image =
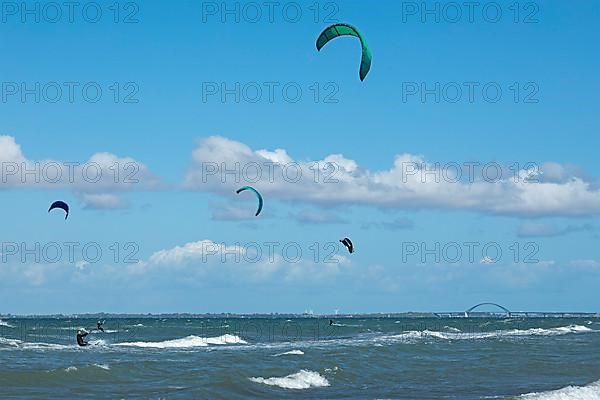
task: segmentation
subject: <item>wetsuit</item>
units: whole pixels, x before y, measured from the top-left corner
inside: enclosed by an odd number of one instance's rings
[[[79,333],[78,331],[77,336],[77,344],[82,347],[89,345],[89,343],[84,339],[88,334],[87,332],[83,333]]]
[[[97,324],[97,329],[103,332],[104,332],[104,328],[103,330],[102,326],[104,322],[105,321],[100,322],[102,321],[98,321]]]

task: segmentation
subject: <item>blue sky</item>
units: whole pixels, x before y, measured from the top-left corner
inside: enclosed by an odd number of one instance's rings
[[[87,183],[78,170],[73,181],[55,183],[3,174],[0,190],[3,214],[0,283],[0,313],[90,312],[290,312],[462,310],[481,301],[494,301],[516,310],[598,310],[595,289],[600,282],[598,160],[598,30],[599,5],[592,2],[573,4],[540,1],[517,3],[518,15],[512,2],[482,3],[471,14],[463,4],[458,22],[448,3],[426,2],[429,15],[421,2],[280,2],[269,21],[269,8],[262,3],[185,2],[174,4],[157,2],[119,3],[117,16],[111,2],[99,2],[102,14],[94,24],[95,10],[86,2],[74,10],[72,22],[65,7],[57,18],[53,11],[38,4],[39,22],[22,7],[2,10],[0,133],[3,171],[11,165],[43,166],[73,162],[103,166],[103,181]],[[252,182],[265,195],[265,212],[255,219],[252,194],[234,195],[247,176],[236,182],[219,172],[205,181],[201,176],[207,165],[262,165],[265,160],[276,169],[275,180]],[[361,29],[373,52],[373,67],[363,83],[358,79],[359,41],[345,37],[329,43],[319,54],[314,47],[317,35],[332,22],[349,22]],[[503,167],[502,179],[485,179],[478,168],[472,181],[440,181],[418,174],[401,175],[406,166],[435,167],[476,163]],[[335,164],[334,182],[315,181],[310,167],[316,161]],[[69,258],[66,243],[98,246],[104,254],[97,262],[77,249]],[[49,204],[60,198],[72,205],[70,218],[46,213]],[[303,178],[292,183],[281,177],[284,166],[301,167]],[[455,245],[468,254],[465,243],[477,243],[474,259],[448,255]],[[492,264],[481,249],[491,244],[503,252]],[[349,256],[337,241],[348,235],[358,250]],[[286,243],[303,251],[297,262],[281,252]],[[486,99],[483,86],[503,91],[497,102]],[[250,244],[257,243],[264,256],[250,263]],[[47,253],[56,242],[63,253],[55,263]],[[264,254],[273,241],[280,243],[272,260]],[[296,102],[285,99],[298,87],[303,92]],[[440,91],[421,98],[420,88],[436,89]],[[231,93],[222,98],[221,87],[236,91],[240,101]],[[103,91],[97,102],[90,101],[96,87]],[[515,166],[527,181],[512,179]],[[136,183],[126,182],[126,173],[134,171]],[[113,180],[114,165],[119,165],[120,177]],[[254,103],[257,86],[263,93]],[[238,262],[232,253],[247,255]],[[475,88],[470,102],[467,86]],[[275,88],[270,102],[268,84]],[[205,260],[203,253],[218,252]],[[75,88],[69,100],[68,85]],[[456,100],[456,86],[463,94]]]

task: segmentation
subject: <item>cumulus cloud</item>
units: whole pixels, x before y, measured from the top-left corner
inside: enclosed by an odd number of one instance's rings
[[[28,159],[13,136],[0,135],[0,188],[7,189],[29,188],[52,189],[70,189],[81,197],[86,207],[108,209],[127,207],[125,202],[119,199],[115,193],[122,193],[127,191],[155,189],[160,186],[160,180],[149,169],[146,165],[130,157],[122,157],[106,152],[99,152],[94,154],[86,161],[36,160]]]
[[[363,205],[384,208],[418,208],[464,210],[493,214],[528,217],[555,216],[583,216],[600,214],[600,191],[571,168],[560,168],[555,164],[544,164],[549,168],[548,178],[544,178],[544,170],[533,166],[506,174],[506,169],[499,166],[478,170],[470,165],[462,166],[453,164],[452,168],[428,161],[422,156],[407,154],[397,155],[389,169],[372,171],[339,154],[330,155],[320,160],[297,161],[285,149],[255,150],[243,143],[217,136],[202,139],[192,154],[192,164],[185,176],[184,185],[187,189],[227,194],[242,184],[252,184],[271,199],[323,205]]]
[[[494,264],[496,261],[489,256],[485,256],[480,260],[480,264],[491,265],[489,264]]]
[[[220,243],[207,239],[198,241],[192,242],[157,251],[145,260],[137,264],[128,266],[131,272],[137,274],[146,274],[166,269],[183,271],[205,277],[212,280],[220,280],[232,283],[276,281],[289,283],[300,282],[315,282],[324,283],[343,272],[343,269],[351,264],[349,259],[343,255],[335,253],[324,255],[322,260],[314,260],[314,255],[308,248],[302,249],[298,243],[279,243],[275,242],[261,243],[240,243],[230,244]]]
[[[571,164],[565,164],[565,165],[554,162],[545,162],[540,165],[540,169],[542,172],[537,179],[542,182],[564,183],[567,182],[574,177],[578,177],[583,179],[586,177],[586,173],[579,167]]]
[[[89,266],[90,264],[89,262],[82,260],[75,263],[75,268],[80,271],[83,270]]]

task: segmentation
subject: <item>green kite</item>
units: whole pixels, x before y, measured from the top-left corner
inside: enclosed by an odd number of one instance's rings
[[[363,81],[370,70],[372,58],[371,52],[365,39],[357,29],[351,25],[343,23],[328,26],[319,36],[316,43],[317,50],[319,51],[332,39],[342,36],[352,36],[356,37],[360,40],[362,48],[362,56],[359,74],[361,82]]]

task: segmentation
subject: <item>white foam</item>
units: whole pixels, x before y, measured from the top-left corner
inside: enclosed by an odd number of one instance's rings
[[[57,344],[50,343],[24,342],[20,340],[16,339],[12,339],[0,337],[0,345],[6,345],[14,347],[18,349],[29,350],[42,350],[63,349],[72,347],[73,346],[68,346]]]
[[[18,347],[18,345],[23,341],[21,341],[17,339],[12,339],[0,337],[0,344],[8,345]]]
[[[419,332],[423,335],[437,338],[450,340],[471,339],[479,339],[516,336],[552,336],[590,332],[594,331],[588,327],[577,325],[566,326],[553,328],[532,328],[524,330],[515,329],[509,330],[499,330],[487,332],[473,332],[455,333],[431,331],[427,330]]]
[[[184,348],[205,347],[209,345],[243,344],[247,344],[247,342],[235,335],[226,334],[218,337],[207,338],[191,335],[184,338],[169,340],[158,342],[144,342],[140,341],[136,342],[129,342],[119,343],[115,345],[122,346],[148,348]]]
[[[600,400],[600,381],[597,381],[585,386],[568,386],[562,389],[538,393],[532,393],[521,395],[519,399],[538,400]]]
[[[107,364],[94,364],[92,365],[98,368],[100,368],[104,370],[110,370],[110,366]]]
[[[377,336],[369,340],[376,343],[395,343],[399,342],[406,343],[413,343],[428,338],[433,338],[447,340],[472,340],[516,337],[539,336],[554,336],[570,334],[576,334],[592,332],[599,332],[583,326],[575,325],[552,328],[534,328],[523,330],[514,329],[510,330],[498,330],[486,332],[444,332],[427,330],[419,331],[408,331],[398,334]],[[355,343],[361,343],[369,339],[351,339]]]
[[[282,353],[277,354],[273,355],[276,357],[280,356],[293,355],[302,355],[306,354],[301,350],[296,350],[298,349],[294,350],[293,350]]]
[[[57,344],[49,343],[22,342],[18,344],[18,347],[27,350],[60,350],[74,348],[74,346],[69,346]]]
[[[242,339],[238,336],[234,335],[226,334],[218,337],[209,338],[205,338],[203,339],[207,342],[206,343],[215,345],[236,344],[247,344],[247,342]]]
[[[78,370],[78,368],[74,366],[70,366],[66,368],[65,367],[65,372],[74,372]]]
[[[0,319],[0,326],[4,327],[13,328],[14,328],[14,326]]]
[[[571,325],[562,327],[550,328],[545,329],[543,328],[533,328],[525,330],[520,330],[516,329],[504,331],[497,331],[500,335],[513,336],[549,336],[570,334],[592,332],[593,330],[587,327],[579,325]]]
[[[250,378],[251,382],[259,383],[271,386],[275,386],[286,389],[297,389],[295,390],[323,387],[331,386],[330,385],[327,379],[316,372],[308,370],[300,370],[299,372],[283,377],[273,377],[269,378],[257,377]]]
[[[444,330],[445,329],[451,332],[457,333],[461,332],[461,330],[457,328],[450,326],[444,326]]]

